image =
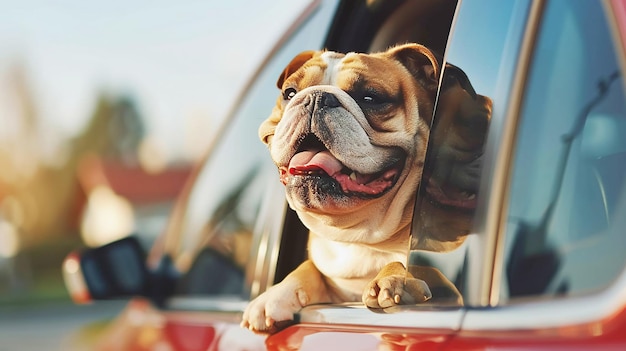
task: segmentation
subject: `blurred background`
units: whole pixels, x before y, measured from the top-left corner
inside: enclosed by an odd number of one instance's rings
[[[66,254],[77,247],[100,245],[135,231],[147,247],[164,227],[171,205],[189,175],[191,167],[204,153],[244,84],[305,3],[286,0],[267,2],[247,0],[177,2],[159,0],[111,1],[47,0],[0,1],[0,341],[0,351],[15,349],[5,339],[11,335],[47,335],[49,340],[101,314],[114,314],[117,309],[104,306],[100,312],[92,310],[85,316],[70,303],[61,276],[61,262]],[[62,327],[57,322],[61,315],[68,324]],[[29,350],[27,341],[16,349]]]

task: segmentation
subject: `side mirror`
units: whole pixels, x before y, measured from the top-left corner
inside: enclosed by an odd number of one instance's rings
[[[75,303],[87,303],[93,300],[100,300],[113,299],[134,296],[148,296],[151,276],[145,264],[146,254],[136,238],[130,236],[103,246],[78,252],[71,252],[63,262],[63,274],[66,286]]]

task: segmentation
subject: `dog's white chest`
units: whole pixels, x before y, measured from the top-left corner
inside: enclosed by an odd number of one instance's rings
[[[370,279],[374,277],[382,267],[391,262],[398,261],[403,262],[406,258],[406,252],[396,252],[389,250],[377,250],[368,245],[349,243],[327,240],[311,234],[309,245],[309,256],[319,270],[328,277],[342,279],[358,279],[363,278]]]

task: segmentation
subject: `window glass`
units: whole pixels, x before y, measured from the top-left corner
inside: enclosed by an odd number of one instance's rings
[[[422,270],[426,276],[434,269],[443,275],[449,284],[433,290],[433,302],[459,303],[467,301],[468,283],[467,274],[469,269],[481,272],[481,267],[490,264],[483,259],[494,255],[488,252],[480,234],[478,205],[483,194],[479,190],[482,180],[485,163],[484,148],[488,135],[498,131],[508,98],[509,88],[524,24],[528,11],[529,1],[474,1],[468,0],[461,3],[446,54],[446,60],[430,136],[428,153],[415,209],[409,266],[418,276]],[[478,265],[469,265],[472,258],[477,259]]]
[[[537,295],[580,294],[603,288],[622,271],[626,258],[626,110],[623,82],[601,3],[595,0],[581,1],[558,0],[549,2],[546,8],[534,54],[520,120],[511,184],[505,248],[505,285],[501,291],[502,298]]]
[[[306,21],[272,58],[259,74],[239,105],[231,121],[220,137],[207,162],[203,167],[191,191],[184,219],[179,231],[170,234],[176,237],[176,248],[169,247],[176,268],[184,274],[177,289],[178,295],[244,294],[244,275],[262,202],[272,182],[279,182],[276,169],[266,149],[258,137],[258,126],[270,114],[278,93],[276,82],[279,73],[295,54],[304,50],[321,47],[325,33],[319,28],[327,28],[335,7],[333,1],[321,2]],[[298,6],[310,5],[309,0]]]

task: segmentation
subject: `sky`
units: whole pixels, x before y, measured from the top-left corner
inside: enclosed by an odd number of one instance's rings
[[[506,51],[510,49],[507,45],[507,40],[511,34],[511,28],[519,24],[517,20],[512,20],[512,17],[516,18],[523,17],[524,9],[528,4],[517,4],[513,1],[487,0],[480,2],[474,2],[461,7],[462,14],[458,18],[452,38],[446,55],[449,62],[459,66],[465,71],[477,93],[494,98],[497,94],[498,75],[500,71],[501,62]],[[481,18],[482,26],[476,26],[474,22],[476,18]],[[499,16],[487,16],[483,14],[490,12],[499,14]],[[510,44],[516,46],[519,40],[511,40]],[[494,30],[494,28],[508,28],[508,30]],[[491,50],[487,55],[484,50]],[[473,48],[480,47],[481,51]],[[490,43],[489,47],[483,43]]]
[[[33,92],[41,127],[56,138],[48,138],[52,149],[60,140],[78,134],[85,125],[100,91],[116,94],[128,94],[136,99],[140,112],[146,119],[148,131],[173,155],[184,153],[188,139],[206,144],[247,79],[285,29],[309,0],[283,0],[267,2],[248,0],[208,1],[122,0],[96,1],[72,0],[49,1],[45,0],[0,0],[0,94],[8,92],[2,89],[2,80],[11,66],[19,65],[24,69],[29,87]],[[13,123],[11,113],[0,106],[0,138],[7,137]]]

